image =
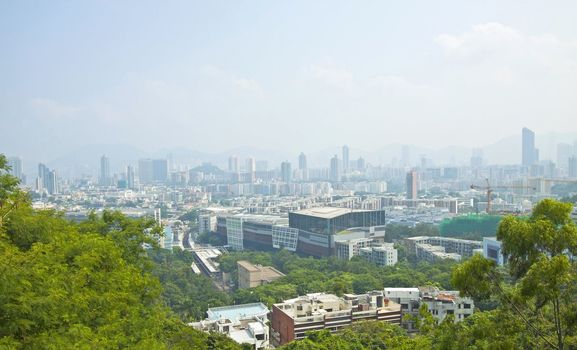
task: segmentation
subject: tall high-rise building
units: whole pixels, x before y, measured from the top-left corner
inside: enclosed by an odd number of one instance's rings
[[[308,173],[307,158],[306,156],[302,151],[299,156],[299,169],[300,179],[306,181],[308,180]]]
[[[48,173],[48,177],[46,189],[49,194],[57,194],[59,193],[58,182],[58,178],[57,174],[55,170],[50,170]]]
[[[166,183],[168,179],[168,160],[166,159],[154,159],[153,162],[153,181],[159,183]]]
[[[154,182],[154,178],[153,161],[152,159],[140,159],[138,163],[138,170],[139,180],[141,184],[146,184]]]
[[[252,157],[250,157],[246,159],[246,173],[247,171],[249,177],[249,181],[252,183],[254,183],[256,179],[256,162],[254,158]]]
[[[42,163],[38,163],[38,176],[36,182],[36,186],[35,186],[37,191],[42,191],[47,189],[49,181],[49,174],[50,170],[47,166]]]
[[[335,156],[331,158],[330,163],[330,172],[329,176],[331,181],[336,182],[342,181],[341,180],[341,174],[340,163],[337,155],[333,155]]]
[[[130,165],[128,165],[126,169],[126,176],[127,188],[130,189],[134,189],[135,187],[135,174],[134,167]]]
[[[570,157],[568,161],[568,173],[569,177],[577,178],[577,156],[574,155]]]
[[[307,168],[307,158],[306,156],[302,151],[299,156],[299,170],[306,170]]]
[[[406,176],[406,198],[409,200],[416,200],[417,198],[419,183],[418,177],[418,173],[415,170],[408,172]]]
[[[534,132],[529,129],[525,127],[522,130],[522,165],[528,167],[539,162],[539,151],[535,147],[535,136]]]
[[[287,161],[285,161],[281,163],[281,174],[282,180],[283,182],[288,183],[292,182],[292,170],[291,163]]]
[[[168,180],[168,159],[140,159],[139,162],[138,175],[139,173],[139,180],[141,184],[152,183],[166,183]]]
[[[110,184],[110,166],[109,159],[106,155],[102,155],[100,159],[100,171],[99,184],[102,186],[109,186]]]
[[[566,143],[558,143],[557,146],[557,166],[562,169],[567,169],[568,167],[568,162],[569,158],[573,155],[573,145]]]
[[[233,155],[229,157],[228,162],[228,170],[231,175],[231,180],[232,182],[236,182],[240,181],[240,171],[239,162],[237,156]]]
[[[234,155],[232,156],[230,156],[228,160],[228,171],[232,173],[238,173],[239,171],[239,165],[238,158]]]
[[[11,168],[10,173],[13,176],[21,180],[21,183],[25,182],[25,177],[23,173],[23,166],[22,159],[18,157],[10,157],[8,160],[8,165]]]
[[[346,145],[345,144],[342,148],[342,167],[343,173],[348,174],[349,170],[349,147]]]

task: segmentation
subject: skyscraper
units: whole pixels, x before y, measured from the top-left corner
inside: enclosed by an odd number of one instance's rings
[[[157,183],[166,183],[168,179],[168,160],[166,159],[154,159],[153,162],[153,181]]]
[[[568,173],[569,177],[577,178],[577,156],[573,155],[575,156],[571,156],[568,161]]]
[[[48,176],[46,189],[49,194],[57,194],[59,193],[58,182],[58,178],[57,174],[55,170],[51,170],[48,172]]]
[[[23,172],[23,168],[22,159],[18,157],[12,157],[8,159],[8,164],[11,168],[10,173],[13,176],[24,182],[25,178]]]
[[[252,183],[254,183],[256,179],[256,163],[254,158],[252,157],[250,157],[246,159],[246,173],[247,171],[249,177],[249,181]]]
[[[538,149],[535,148],[535,136],[534,132],[529,129],[525,127],[522,130],[522,165],[528,167],[539,162],[539,156]]]
[[[330,163],[330,180],[334,182],[338,182],[341,181],[341,174],[340,163],[337,155],[333,155],[335,156],[331,158]]]
[[[281,163],[281,173],[282,181],[286,183],[288,183],[292,182],[292,170],[291,163],[287,161]]]
[[[345,144],[342,148],[342,169],[343,173],[348,174],[349,170],[349,147],[346,145]]]
[[[301,154],[299,156],[299,171],[301,180],[307,181],[308,179],[307,156],[306,158],[306,156],[302,151]]]
[[[48,167],[42,163],[38,163],[38,176],[36,182],[36,190],[39,191],[47,190],[48,185],[49,181],[49,173],[50,171]]]
[[[135,173],[134,169],[130,164],[126,169],[126,174],[127,188],[130,189],[134,189],[135,187]]]
[[[234,182],[238,182],[240,179],[240,171],[238,158],[234,155],[229,157],[228,162],[228,170],[231,175],[231,181]]]
[[[408,172],[406,176],[406,198],[409,200],[416,200],[417,198],[419,184],[418,181],[418,174],[415,170]]]
[[[139,159],[139,166],[138,170],[139,178],[141,184],[150,183],[166,183],[168,179],[168,159]]]
[[[110,184],[110,170],[109,159],[106,155],[102,155],[101,159],[100,160],[100,171],[99,184],[102,186],[109,186]]]
[[[301,153],[299,156],[299,170],[306,170],[307,168],[307,159],[306,155],[302,152]]]
[[[230,156],[228,160],[228,171],[232,173],[238,173],[239,171],[239,167],[238,158],[234,155],[232,156]]]
[[[140,159],[138,165],[138,170],[139,180],[141,184],[145,184],[154,182],[154,176],[153,163],[152,159]]]
[[[573,153],[573,145],[565,143],[558,143],[557,146],[557,165],[559,168],[566,169],[568,168],[568,161],[571,156]]]

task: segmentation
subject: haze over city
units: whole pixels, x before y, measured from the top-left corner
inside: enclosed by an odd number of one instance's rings
[[[173,153],[183,149],[207,154],[230,153],[242,148],[248,153],[268,152],[296,158],[299,152],[330,154],[344,143],[365,154],[406,144],[424,149],[428,156],[451,145],[467,149],[460,152],[469,156],[471,148],[482,148],[515,136],[515,151],[503,148],[497,153],[505,158],[487,157],[490,162],[504,163],[519,159],[520,129],[525,126],[535,131],[543,156],[554,159],[555,142],[567,142],[576,138],[577,28],[574,24],[577,3],[565,0],[549,6],[537,1],[491,1],[480,3],[454,1],[411,3],[310,1],[262,3],[258,2],[170,2],[170,7],[151,2],[17,2],[0,3],[0,122],[11,130],[0,137],[0,150],[33,161],[53,161],[85,146],[96,145],[102,148],[133,147],[148,155]],[[394,155],[384,151],[372,161],[388,163]],[[437,163],[449,162],[450,155],[438,158]]]
[[[497,0],[477,1],[199,0],[0,0],[0,349],[326,350],[577,349],[577,1]]]

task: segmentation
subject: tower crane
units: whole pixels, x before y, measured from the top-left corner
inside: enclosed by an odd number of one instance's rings
[[[491,208],[492,194],[495,189],[529,189],[536,190],[536,188],[535,187],[527,186],[520,186],[516,185],[506,186],[491,186],[489,179],[485,179],[487,185],[485,186],[474,185],[474,184],[470,186],[471,189],[482,190],[486,191],[487,195],[487,203],[486,212],[488,215],[491,211]]]

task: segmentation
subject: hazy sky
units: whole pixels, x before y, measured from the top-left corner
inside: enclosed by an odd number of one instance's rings
[[[44,1],[0,0],[0,152],[19,154],[58,152],[87,143],[128,143],[146,150],[181,147],[211,152],[242,146],[284,150],[315,150],[345,143],[370,151],[390,143],[410,143],[436,147],[447,145],[483,146],[510,134],[518,134],[524,125],[538,132],[577,132],[577,1],[311,1]]]

